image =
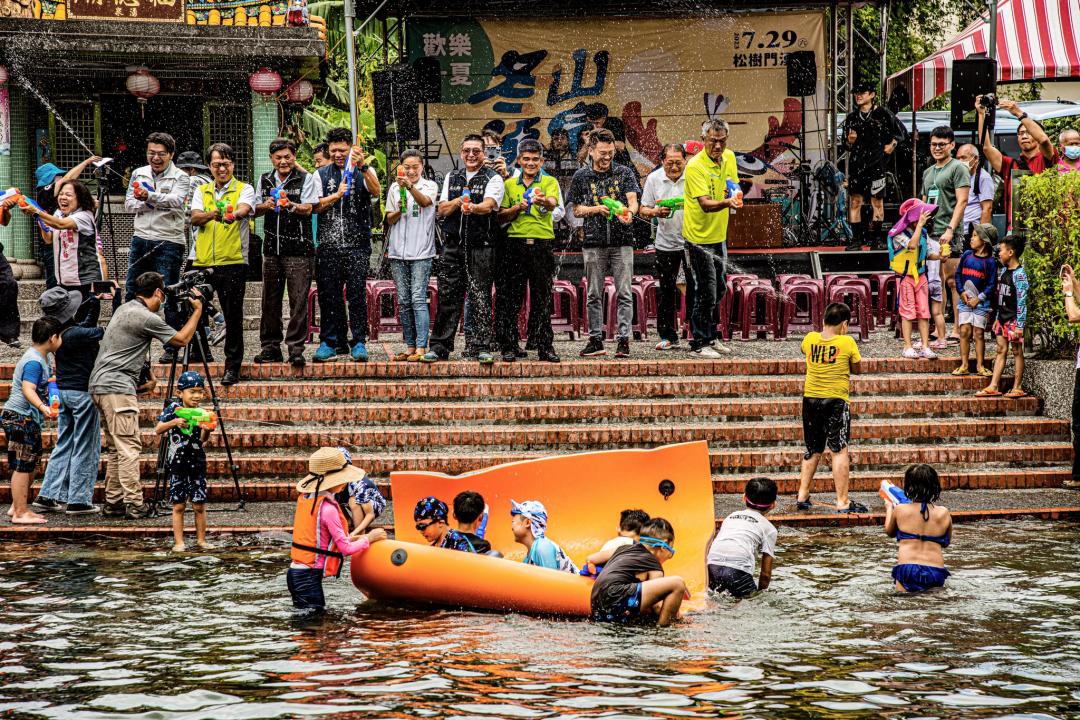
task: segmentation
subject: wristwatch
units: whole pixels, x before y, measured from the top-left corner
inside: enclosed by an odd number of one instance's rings
[[[367,163],[365,163],[360,166],[360,170],[361,174],[366,174],[370,167]]]
[[[1017,119],[1021,122],[1029,117],[1028,113],[1026,111],[1021,113],[1021,115],[1019,115]]]

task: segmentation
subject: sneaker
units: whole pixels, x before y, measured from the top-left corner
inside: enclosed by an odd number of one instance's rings
[[[319,363],[335,360],[337,353],[333,347],[324,342],[322,342],[314,354],[313,359],[314,362]]]
[[[667,351],[679,348],[678,347],[678,341],[673,342],[668,340],[662,340],[655,346],[655,350],[662,351]]]
[[[22,347],[22,344],[19,338],[15,338],[7,339],[0,339],[0,342],[14,349],[18,349]]]
[[[253,358],[253,362],[257,364],[275,363],[279,363],[283,362],[283,356],[279,349],[273,348],[265,348]]]
[[[303,354],[299,354],[295,355],[291,355],[289,358],[289,363],[292,367],[297,368],[303,368],[306,364],[305,358]]]
[[[445,360],[446,358],[441,357],[437,352],[433,351],[429,351],[419,357],[419,362],[426,363],[434,363]]]
[[[858,502],[849,499],[849,504],[847,508],[843,509],[838,509],[837,512],[842,514],[861,513],[868,513],[870,508]]]
[[[538,360],[542,362],[557,363],[561,362],[561,358],[556,353],[553,349],[551,350],[544,350],[538,351]]]
[[[630,343],[629,338],[622,337],[618,339],[615,353],[615,357],[620,358],[625,358],[630,357]]]
[[[143,503],[138,505],[132,504],[127,504],[124,515],[125,519],[134,520],[147,518],[152,515],[153,510],[149,503]]]
[[[38,495],[36,499],[31,504],[33,508],[46,512],[63,511],[63,504],[49,498]]]
[[[494,363],[494,356],[489,352],[485,351],[481,351],[477,353],[476,360],[483,365],[489,365]]]
[[[809,498],[804,501],[796,501],[796,510],[801,511],[806,511],[811,509],[815,505]]]
[[[906,348],[902,353],[902,357],[910,359],[917,359],[920,357],[919,352],[913,348]]]
[[[515,353],[518,359],[524,359],[528,357],[528,353],[527,349],[518,348]]]
[[[696,349],[691,350],[692,353],[706,359],[718,359],[722,357],[722,355],[710,345],[706,345]]]
[[[100,512],[99,508],[91,504],[74,504],[70,503],[66,506],[65,513],[69,515],[77,515],[92,514]]]
[[[518,358],[517,354],[514,350],[502,351],[501,357],[503,362],[516,362]]]
[[[368,354],[365,343],[361,342],[358,342],[351,347],[350,355],[353,360],[357,362],[368,362]]]
[[[931,348],[927,347],[918,352],[918,357],[922,359],[931,360],[937,359],[937,355]]]
[[[606,355],[606,350],[602,341],[602,340],[590,337],[589,341],[579,354],[582,357],[591,357],[595,356]]]
[[[124,503],[122,501],[115,503],[105,503],[102,509],[101,513],[103,517],[114,518],[124,517],[126,510]]]

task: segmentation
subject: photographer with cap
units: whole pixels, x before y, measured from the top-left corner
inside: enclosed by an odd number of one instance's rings
[[[83,302],[81,292],[56,286],[45,291],[38,301],[43,315],[54,318],[61,324],[62,345],[54,354],[54,371],[61,402],[55,444],[51,452],[41,488],[32,506],[37,510],[47,512],[64,512],[70,515],[97,513],[99,509],[92,504],[100,457],[100,434],[99,415],[88,390],[89,380],[104,332],[104,328],[75,325],[75,316]]]
[[[848,250],[860,250],[866,240],[873,247],[884,247],[883,225],[884,219],[884,197],[886,182],[885,160],[907,136],[906,130],[889,108],[876,104],[876,86],[868,82],[859,82],[853,90],[856,109],[845,117],[843,126],[839,131],[840,153],[848,153],[847,186],[849,199],[848,219],[853,235]],[[862,221],[862,206],[865,198],[869,198],[872,209],[872,221],[869,228]]]
[[[335,492],[352,482],[362,480],[367,473],[351,464],[351,455],[343,448],[322,447],[309,457],[309,473],[296,486],[299,494],[295,512],[292,536],[291,563],[286,575],[286,582],[296,609],[320,612],[326,608],[322,582],[324,576],[339,577],[343,564],[343,557],[365,552],[372,543],[385,540],[387,536],[384,529],[375,529],[365,535],[354,538],[347,533],[348,522],[344,511],[334,496]]]
[[[125,210],[134,213],[134,229],[129,252],[129,261],[125,285],[124,301],[129,302],[135,297],[134,280],[144,272],[153,271],[161,274],[166,285],[175,284],[178,280],[187,247],[187,207],[191,183],[188,174],[172,162],[176,144],[173,136],[162,132],[153,132],[146,138],[146,156],[148,164],[134,169],[125,197]],[[167,303],[164,310],[165,320],[171,328],[178,329],[184,324],[180,310]],[[166,345],[164,361],[170,361],[174,350]]]
[[[106,443],[107,471],[105,503],[102,513],[106,517],[144,518],[150,514],[150,507],[144,501],[139,469],[139,455],[142,449],[139,432],[137,392],[151,392],[156,385],[147,361],[151,341],[155,339],[173,348],[184,348],[194,337],[202,312],[202,296],[197,289],[190,289],[191,315],[180,330],[174,330],[157,314],[166,299],[165,283],[159,273],[147,272],[138,276],[133,283],[134,299],[121,305],[113,315],[101,341],[101,348],[90,375],[88,389],[99,412]]]

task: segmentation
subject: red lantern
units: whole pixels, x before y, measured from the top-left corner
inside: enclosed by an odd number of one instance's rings
[[[157,95],[160,91],[160,81],[146,68],[138,68],[127,77],[125,85],[127,90],[136,97],[140,107],[140,112],[143,117],[145,116],[145,107],[147,100]]]
[[[282,87],[282,79],[280,74],[264,66],[254,73],[249,78],[249,85],[252,91],[266,98],[275,94]]]
[[[314,88],[311,82],[306,79],[299,79],[289,84],[286,89],[286,95],[289,102],[302,105],[307,105],[311,103],[314,97]]]
[[[9,74],[6,66],[0,65],[0,86],[4,85],[8,82]]]

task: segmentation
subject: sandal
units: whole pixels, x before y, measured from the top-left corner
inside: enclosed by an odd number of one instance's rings
[[[988,387],[975,393],[975,397],[998,397],[1002,396],[1002,392]]]
[[[403,362],[409,360],[412,354],[405,352],[401,352],[394,355],[392,359],[395,362]]]
[[[1026,392],[1019,388],[1014,388],[1004,394],[1004,397],[1010,399],[1018,399],[1023,398],[1029,396]]]
[[[978,376],[984,377],[992,377],[994,372],[984,367],[980,367],[975,371]]]
[[[954,376],[966,376],[971,374],[969,370],[965,367],[960,366],[950,373]]]

